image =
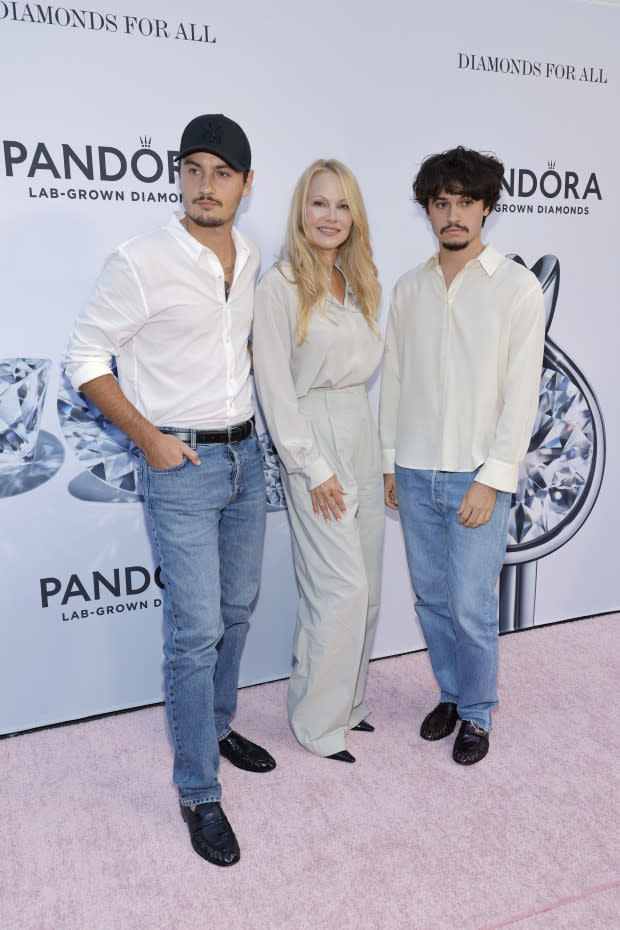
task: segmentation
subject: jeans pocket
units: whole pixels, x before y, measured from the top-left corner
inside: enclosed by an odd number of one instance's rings
[[[150,473],[154,475],[165,474],[169,474],[173,473],[178,472],[183,469],[188,462],[190,460],[184,455],[182,461],[177,465],[165,468],[157,468],[150,465],[146,463],[147,468]]]

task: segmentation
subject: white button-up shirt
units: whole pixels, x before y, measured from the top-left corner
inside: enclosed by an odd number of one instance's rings
[[[215,254],[186,231],[179,221],[181,214],[172,217],[168,225],[120,245],[107,259],[90,300],[78,318],[64,359],[66,370],[76,391],[87,381],[110,372],[112,356],[116,358],[120,386],[128,400],[154,425],[207,429],[225,428],[249,419],[254,414],[247,342],[252,323],[254,285],[259,263],[259,250],[233,227],[232,233],[236,251],[234,274],[228,302],[225,295],[223,270]]]
[[[527,451],[538,404],[546,316],[541,286],[533,273],[488,246],[458,273],[447,290],[437,255],[404,275],[394,287],[387,330],[380,405],[380,429],[384,473],[393,473],[395,463],[406,468],[460,472],[479,470],[476,480],[501,491],[516,491],[519,464]]]
[[[255,379],[258,393],[268,427],[282,463],[288,472],[303,474],[310,490],[333,475],[333,468],[322,456],[314,438],[311,424],[299,409],[297,401],[311,390],[321,388],[338,389],[362,384],[369,378],[380,362],[383,346],[382,338],[371,330],[347,284],[344,303],[340,304],[330,293],[326,298],[325,313],[316,308],[310,318],[307,340],[299,347],[295,337],[298,304],[297,287],[292,281],[293,273],[289,265],[283,262],[282,269],[287,278],[274,266],[263,275],[256,290],[255,313],[253,336]]]

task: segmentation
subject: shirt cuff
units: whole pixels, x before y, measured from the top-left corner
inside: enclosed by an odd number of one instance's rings
[[[80,365],[76,368],[72,370],[71,374],[67,371],[74,389],[78,392],[82,385],[95,378],[111,373],[110,365],[106,362],[100,361],[92,361]]]
[[[383,449],[382,452],[383,474],[391,474],[395,472],[395,449]]]
[[[516,491],[518,483],[518,464],[513,464],[507,463],[494,459],[488,459],[481,467],[476,476],[475,480],[479,483],[484,484],[497,490],[512,493]]]
[[[334,469],[324,458],[320,457],[305,469],[305,476],[308,486],[308,490],[312,490],[325,481],[334,474]]]

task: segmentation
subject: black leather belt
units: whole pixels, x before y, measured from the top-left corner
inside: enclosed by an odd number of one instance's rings
[[[237,443],[248,437],[251,433],[254,425],[254,416],[252,418],[240,424],[221,430],[211,430],[207,431],[203,430],[181,429],[166,427],[161,427],[159,431],[170,434],[191,445],[193,440],[198,444],[223,443]]]

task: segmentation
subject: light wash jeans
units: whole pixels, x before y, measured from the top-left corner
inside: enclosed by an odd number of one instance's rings
[[[498,604],[496,587],[505,554],[511,494],[498,491],[494,511],[488,523],[475,529],[461,526],[457,513],[461,500],[476,476],[476,472],[445,472],[410,469],[395,466],[399,508],[412,584],[417,598],[415,606],[424,634],[434,674],[441,690],[441,701],[456,703],[460,718],[473,721],[488,731],[491,727],[491,709],[497,706],[498,626]]]
[[[221,799],[221,788],[217,776],[219,761],[218,740],[230,733],[230,721],[236,709],[239,664],[247,629],[251,605],[256,596],[260,577],[266,509],[265,483],[259,442],[254,432],[241,442],[196,445],[202,464],[196,467],[186,459],[178,466],[167,469],[150,468],[141,455],[141,479],[161,565],[164,589],[164,614],[168,633],[164,646],[164,676],[167,717],[174,749],[174,780],[184,807]]]

